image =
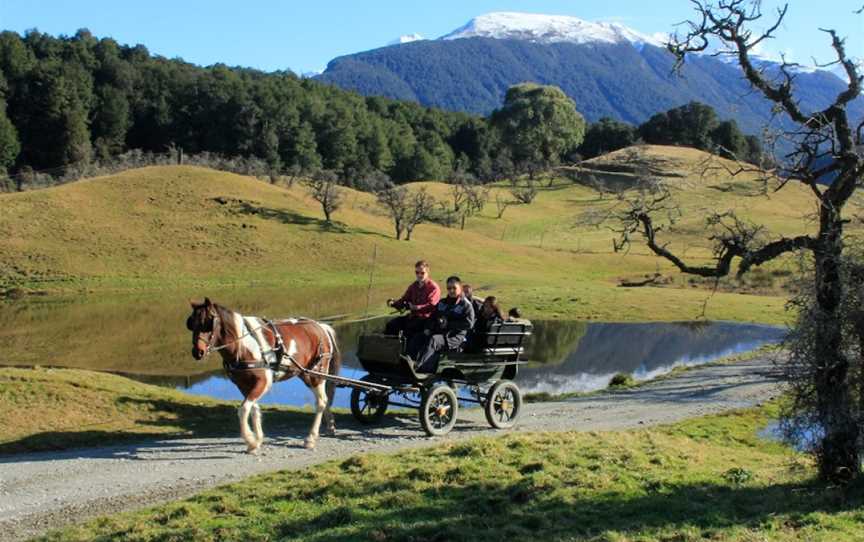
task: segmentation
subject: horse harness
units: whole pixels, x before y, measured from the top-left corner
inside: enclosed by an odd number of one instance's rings
[[[235,360],[231,361],[223,360],[223,367],[229,372],[259,369],[283,370],[287,367],[291,372],[297,371],[293,374],[316,372],[315,368],[325,359],[332,359],[334,346],[331,340],[331,352],[323,352],[321,340],[319,341],[317,354],[308,367],[304,367],[293,357],[293,353],[286,351],[285,343],[274,321],[264,318],[260,318],[265,324],[254,329],[250,324],[247,318],[242,318],[247,332],[239,338],[250,336],[257,342],[261,353],[261,359],[253,360]],[[268,326],[274,338],[275,346],[271,348],[267,341],[262,339],[256,332]],[[302,318],[296,322],[314,322],[314,320]],[[272,360],[268,361],[267,353],[273,353]]]

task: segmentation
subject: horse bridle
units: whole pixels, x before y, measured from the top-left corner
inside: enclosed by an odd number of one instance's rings
[[[217,331],[216,333],[217,326],[221,329],[221,320],[218,313],[213,312],[212,317],[210,335],[205,344],[204,353],[201,358],[202,360],[213,351],[218,351],[228,346],[228,343],[221,346],[214,346],[217,338]],[[205,341],[201,338],[202,331],[198,330],[197,335],[196,346]]]

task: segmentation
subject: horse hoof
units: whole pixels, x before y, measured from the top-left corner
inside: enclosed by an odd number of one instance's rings
[[[248,446],[246,452],[247,454],[252,455],[258,455],[260,447],[256,446]]]
[[[315,449],[316,443],[316,439],[315,439],[308,438],[304,440],[304,448],[311,450]]]
[[[324,429],[323,434],[329,436],[334,436],[336,433],[336,429],[335,425],[328,427]]]

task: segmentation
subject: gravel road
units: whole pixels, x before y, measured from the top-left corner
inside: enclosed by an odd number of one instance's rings
[[[314,464],[359,453],[372,452],[392,453],[399,450],[484,435],[505,434],[489,429],[480,409],[461,410],[458,426],[446,437],[434,439],[425,438],[416,415],[389,416],[381,426],[361,427],[348,416],[337,417],[337,437],[322,437],[314,452],[301,448],[308,424],[267,429],[266,409],[264,413],[265,445],[259,457],[246,455],[240,438],[162,439],[134,444],[0,457],[0,541],[21,540],[72,522],[187,496],[203,489],[264,472],[288,469],[301,469]],[[748,361],[698,368],[630,390],[605,393],[561,401],[525,405],[522,417],[514,431],[569,431],[616,430],[672,422],[686,418],[759,404],[777,394],[778,377],[770,359],[762,357]]]

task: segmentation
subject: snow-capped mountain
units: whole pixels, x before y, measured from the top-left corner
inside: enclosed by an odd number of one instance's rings
[[[581,44],[588,43],[630,43],[638,47],[645,44],[663,47],[663,41],[659,36],[643,34],[621,24],[612,22],[592,22],[570,16],[537,14],[513,12],[493,12],[476,17],[460,28],[439,38],[447,40],[476,37],[482,37],[500,39],[514,39],[542,44],[565,42]]]
[[[390,41],[387,45],[395,45],[407,43],[426,39],[418,33],[411,33],[413,34],[402,35],[395,39]]]
[[[638,125],[657,113],[695,100],[712,106],[722,118],[734,118],[744,132],[757,135],[772,116],[771,106],[747,84],[734,56],[719,54],[716,48],[687,58],[681,77],[671,75],[674,59],[665,47],[669,34],[644,34],[618,23],[586,21],[575,17],[502,12],[478,16],[460,28],[437,39],[417,40],[335,58],[317,79],[368,95],[415,101],[425,105],[486,115],[501,106],[508,86],[530,80],[558,86],[575,101],[580,112],[592,123],[605,116]],[[829,71],[802,66],[794,70],[803,108],[812,110],[826,106],[843,88],[844,80]],[[777,76],[777,65],[770,51],[754,51],[753,62],[770,76]],[[864,97],[848,106],[853,118],[864,118]]]

